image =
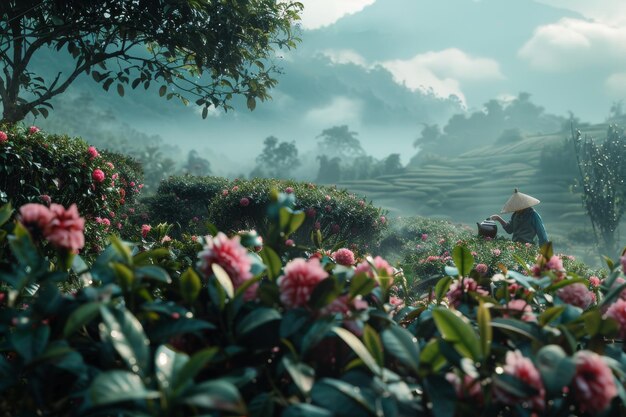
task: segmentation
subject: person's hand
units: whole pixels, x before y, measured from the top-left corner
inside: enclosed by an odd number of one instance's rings
[[[499,215],[495,214],[489,217],[490,220],[494,220],[502,222],[503,220]]]

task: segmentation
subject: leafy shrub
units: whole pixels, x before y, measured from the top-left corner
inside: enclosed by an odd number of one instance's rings
[[[86,286],[72,295],[60,291],[56,285],[69,275],[38,252],[38,239],[19,223],[6,223],[6,208],[0,211],[1,241],[6,240],[16,258],[10,270],[0,276],[3,287],[0,311],[0,338],[4,348],[0,360],[0,402],[6,415],[96,416],[101,415],[183,416],[202,415],[324,415],[349,416],[388,415],[440,416],[557,415],[619,415],[624,412],[626,374],[622,340],[626,332],[624,311],[626,255],[619,264],[609,264],[610,273],[604,281],[583,278],[566,270],[547,246],[525,276],[511,270],[493,276],[480,274],[470,250],[458,245],[450,251],[455,268],[437,282],[434,293],[415,294],[415,305],[394,296],[404,280],[382,258],[354,259],[340,266],[338,254],[327,256],[310,249],[308,258],[288,259],[272,237],[287,237],[298,228],[291,221],[302,217],[286,196],[273,196],[269,205],[269,234],[262,239],[273,244],[256,252],[259,239],[218,235],[203,242],[197,267],[176,270],[176,257],[165,247],[142,251],[113,237],[112,244],[89,267],[75,257],[74,270]],[[155,231],[157,240],[168,227]]]
[[[57,203],[67,207],[74,203],[87,221],[86,233],[87,243],[84,252],[93,252],[104,246],[104,238],[107,233],[122,227],[128,209],[135,201],[136,196],[141,190],[142,173],[140,165],[129,157],[118,153],[96,150],[81,139],[58,135],[49,135],[35,127],[27,127],[20,125],[0,126],[0,131],[8,138],[0,143],[0,202],[11,202],[15,208],[29,202],[38,202]]]

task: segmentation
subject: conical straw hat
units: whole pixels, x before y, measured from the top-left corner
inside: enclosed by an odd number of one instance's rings
[[[540,203],[540,200],[523,193],[519,192],[517,188],[515,188],[513,195],[510,197],[503,207],[501,213],[509,213],[525,209],[536,205]]]

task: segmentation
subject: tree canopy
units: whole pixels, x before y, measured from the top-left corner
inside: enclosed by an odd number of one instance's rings
[[[47,115],[52,97],[64,92],[80,74],[88,74],[107,91],[113,86],[122,97],[127,87],[158,87],[159,94],[169,99],[178,97],[185,105],[191,100],[203,108],[205,118],[210,106],[228,109],[234,96],[245,96],[249,109],[255,109],[256,101],[269,99],[269,90],[277,84],[275,77],[279,70],[273,60],[275,48],[294,48],[298,39],[291,29],[303,7],[301,3],[289,0],[43,0],[3,0],[0,4],[0,59],[3,69],[0,75],[0,98],[3,108],[2,122],[20,121],[29,113]],[[33,66],[34,56],[51,51],[67,52],[73,61],[72,70],[51,76],[35,72]]]

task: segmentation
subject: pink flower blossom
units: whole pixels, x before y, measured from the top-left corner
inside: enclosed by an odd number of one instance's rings
[[[515,405],[525,399],[530,399],[531,403],[532,409],[538,411],[543,411],[545,407],[545,391],[540,374],[530,359],[523,356],[519,350],[508,351],[505,358],[504,373],[515,377],[536,390],[537,394],[531,398],[520,398],[509,392],[502,389],[495,384],[493,391],[494,399],[499,402],[509,405]]]
[[[30,126],[28,130],[28,133],[31,134],[35,134],[39,132],[41,130],[38,127],[34,126]]]
[[[172,241],[171,237],[167,235],[165,235],[161,240],[161,242],[162,244],[167,243]]]
[[[4,131],[0,131],[0,143],[6,142],[8,140],[8,136]]]
[[[292,194],[294,191],[293,187],[286,187],[285,189],[285,193],[290,194]]]
[[[332,211],[332,207],[330,205],[326,205],[325,207],[325,211],[327,212],[331,212]]]
[[[463,300],[463,295],[470,292],[473,292],[483,296],[489,295],[488,291],[485,290],[478,286],[478,283],[474,279],[465,277],[454,281],[450,286],[448,293],[446,295],[450,304],[456,308],[460,306]]]
[[[480,263],[476,265],[475,269],[479,274],[484,275],[488,272],[488,267],[487,265],[483,263]]]
[[[385,224],[387,221],[386,217],[385,216],[381,216],[380,219],[381,224]]]
[[[287,239],[285,242],[285,246],[292,247],[296,246],[295,245],[295,242],[291,239]]]
[[[19,211],[20,215],[20,222],[35,235],[38,236],[42,234],[44,230],[51,221],[53,217],[53,213],[49,209],[49,208],[41,204],[29,203],[21,206]]]
[[[334,235],[335,234],[339,233],[341,229],[339,224],[336,224],[336,223],[331,226],[331,231]]]
[[[465,373],[462,380],[456,373],[448,372],[445,377],[448,382],[454,387],[457,398],[461,400],[470,400],[474,401],[478,404],[482,404],[483,400],[483,395],[480,382],[479,380]]]
[[[600,279],[596,276],[590,276],[589,279],[590,286],[596,288],[600,286]]]
[[[99,222],[97,223],[107,226],[105,227],[109,227],[111,224],[110,220],[107,218],[98,218],[100,217],[96,218],[96,222]]]
[[[590,306],[593,302],[592,292],[588,290],[584,284],[580,283],[575,283],[563,287],[557,291],[557,295],[566,303],[580,308],[585,309]]]
[[[525,300],[521,299],[512,299],[507,303],[506,308],[508,311],[503,314],[503,318],[507,318],[511,315],[517,318],[521,318],[522,321],[531,322],[536,322],[537,318],[533,312],[531,305]]]
[[[328,195],[325,195],[325,199],[326,201],[330,201],[331,199],[332,198]]]
[[[573,381],[574,397],[578,404],[581,412],[585,413],[594,414],[598,413],[606,409],[609,405],[611,401],[617,394],[617,388],[615,385],[614,378],[611,370],[601,356],[591,351],[582,350],[575,353],[574,358],[576,365],[576,373]]]
[[[99,152],[97,150],[94,146],[90,146],[87,152],[91,160],[92,160],[98,157],[99,156]]]
[[[365,206],[366,202],[365,204],[365,201],[361,200],[360,199],[358,203],[361,207]]]
[[[250,200],[248,198],[244,197],[240,199],[240,206],[242,207],[246,207],[250,204]]]
[[[235,192],[239,190],[239,186],[236,185],[232,187],[232,191]]]
[[[228,195],[229,194],[229,190],[225,189],[223,190],[222,191],[222,196],[224,196],[224,197]]]
[[[350,250],[346,248],[341,248],[334,252],[332,256],[338,264],[346,266],[352,266],[355,262],[355,258],[354,253]]]
[[[253,276],[251,272],[252,262],[245,247],[240,244],[240,236],[237,235],[229,239],[224,233],[220,232],[213,238],[208,237],[203,251],[199,253],[198,269],[207,277],[212,276],[212,265],[217,264],[223,268],[230,278],[235,289],[239,288],[242,284]],[[247,300],[253,298],[256,292],[256,285],[252,285],[253,289],[243,297]]]
[[[53,219],[49,222],[44,231],[44,235],[55,247],[63,249],[69,250],[75,253],[84,247],[84,227],[85,219],[79,216],[78,210],[76,204],[72,204],[67,210],[61,205],[52,203],[50,207],[50,211],[53,215]]]
[[[306,216],[310,218],[314,218],[316,215],[316,210],[313,208],[307,208],[305,212]]]
[[[50,196],[46,194],[43,194],[39,196],[39,197],[45,204],[49,206],[51,204],[52,200]]]
[[[118,222],[116,225],[116,227],[120,230],[121,230],[123,226],[122,223]]]
[[[373,260],[374,267],[378,275],[382,275],[390,277],[394,276],[393,275],[393,267],[384,259],[377,255]],[[374,274],[370,265],[366,260],[356,266],[354,273],[356,274],[363,273],[367,274],[370,278],[374,278]]]
[[[443,245],[445,243],[445,239],[443,238],[442,238],[438,240],[438,244],[441,245]]]
[[[280,298],[283,304],[289,308],[303,307],[307,304],[314,289],[322,280],[328,277],[328,275],[321,265],[318,259],[314,258],[307,260],[300,258],[296,258],[288,263],[285,267],[284,274],[278,279],[278,283],[280,291]]]
[[[562,260],[559,256],[555,255],[553,255],[548,261],[545,265],[547,269],[555,271],[561,271],[564,269],[563,265]]]
[[[115,168],[113,164],[114,163],[108,162],[106,162],[106,164],[112,171]]]
[[[626,339],[626,300],[618,299],[617,301],[609,306],[603,318],[611,318],[618,322],[619,329],[619,334],[622,339]]]
[[[424,233],[421,236],[421,240],[424,241],[426,241],[428,238],[428,234]]]
[[[404,307],[405,304],[403,299],[399,297],[391,295],[389,299],[389,303],[394,307],[394,309],[398,310]]]
[[[119,174],[118,173],[114,173],[115,174],[112,174],[111,178],[113,179],[111,180],[116,180],[119,176]]]
[[[95,169],[92,173],[92,177],[95,182],[100,183],[104,181],[105,179],[105,174],[102,170],[98,169]]]
[[[493,255],[496,256],[496,257],[501,255],[501,250],[499,249],[493,249],[492,252]]]
[[[143,224],[141,227],[141,234],[144,239],[146,238],[148,234],[151,230],[151,226],[147,224]]]

